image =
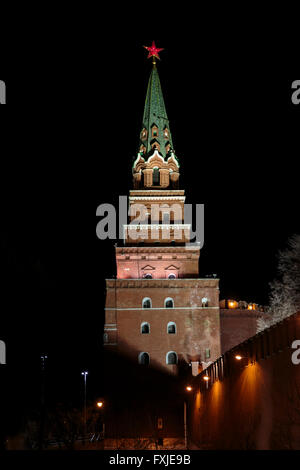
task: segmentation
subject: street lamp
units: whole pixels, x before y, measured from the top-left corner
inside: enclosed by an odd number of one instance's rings
[[[248,363],[248,358],[247,354],[242,355],[242,354],[239,353],[235,355],[234,358],[237,362],[241,363],[241,365],[247,367]]]
[[[41,359],[41,370],[44,371],[46,366],[46,362],[48,358],[48,357],[47,353],[43,353],[43,355],[42,353],[40,357]]]
[[[44,434],[46,406],[45,399],[46,376],[45,378],[46,370],[46,366],[48,357],[48,353],[43,353],[40,355],[41,365],[41,419],[40,423],[39,442],[39,449],[41,450],[43,447]]]
[[[97,421],[97,424],[100,424],[99,421],[100,418],[101,421],[101,428],[100,434],[101,434],[103,439],[104,439],[105,433],[105,424],[103,420],[103,412],[105,403],[101,400],[99,400],[96,405],[100,413],[100,409],[101,411],[102,412],[98,415],[100,416],[99,418]]]
[[[188,442],[187,425],[187,402],[185,398],[184,403],[184,429],[185,445],[185,449],[188,450]],[[190,386],[186,386],[186,391],[190,393],[194,389]]]
[[[86,392],[87,386],[86,388],[87,380],[88,371],[84,371],[80,373],[84,378],[84,427],[85,435],[87,432],[87,415],[86,398]]]

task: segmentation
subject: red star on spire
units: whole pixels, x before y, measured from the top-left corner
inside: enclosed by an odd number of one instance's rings
[[[148,47],[144,46],[149,52],[148,58],[154,57],[160,60],[158,53],[164,50],[163,48],[157,48],[154,41],[153,42],[151,47]]]

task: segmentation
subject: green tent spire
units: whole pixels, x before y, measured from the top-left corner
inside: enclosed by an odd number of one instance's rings
[[[163,96],[160,80],[156,66],[154,61],[152,71],[150,77],[147,92],[144,111],[142,129],[140,137],[140,150],[143,151],[145,157],[148,158],[153,152],[153,147],[156,146],[163,158],[170,156],[170,151],[173,150],[173,144],[170,130],[169,123]]]

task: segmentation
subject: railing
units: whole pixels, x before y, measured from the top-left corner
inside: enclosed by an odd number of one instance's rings
[[[85,443],[89,442],[90,443],[96,443],[101,441],[105,439],[105,435],[103,431],[102,432],[87,434],[88,435],[79,436],[74,440],[73,444],[80,443]],[[66,441],[59,439],[54,439],[46,441],[46,445],[49,447],[62,447],[66,445],[67,441]],[[71,444],[71,439],[70,442]]]

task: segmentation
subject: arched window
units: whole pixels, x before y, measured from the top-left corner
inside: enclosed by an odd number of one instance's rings
[[[150,363],[150,357],[148,353],[143,352],[139,354],[138,361],[140,365],[148,366]]]
[[[103,337],[103,341],[104,343],[108,343],[108,334],[106,333],[104,333]]]
[[[152,308],[152,302],[150,298],[145,298],[144,300],[143,298],[143,302],[142,304],[144,309],[148,309]]]
[[[156,124],[154,122],[151,127],[152,129],[152,137],[157,137],[158,135],[158,128]]]
[[[142,323],[141,328],[141,333],[147,335],[145,334],[150,334],[150,324],[148,323]]]
[[[168,275],[168,279],[176,279],[177,278],[175,274],[173,273],[172,273]]]
[[[153,171],[153,185],[158,186],[160,183],[160,177],[159,168],[154,168]]]
[[[147,130],[144,128],[141,133],[141,138],[143,141],[147,139]]]
[[[152,274],[148,273],[144,275],[144,279],[152,279],[153,278]]]
[[[205,349],[205,358],[206,360],[211,358],[211,353],[210,349]]]
[[[167,365],[176,365],[178,362],[178,357],[176,353],[177,352],[168,352],[166,357],[166,361]]]
[[[202,307],[206,307],[204,308],[208,307],[208,304],[209,300],[207,298],[203,298],[202,301]]]
[[[174,308],[174,300],[172,298],[169,298],[165,299],[165,308]]]
[[[176,324],[173,322],[169,322],[168,325],[167,330],[169,335],[170,334],[176,334],[177,328],[176,329]]]

